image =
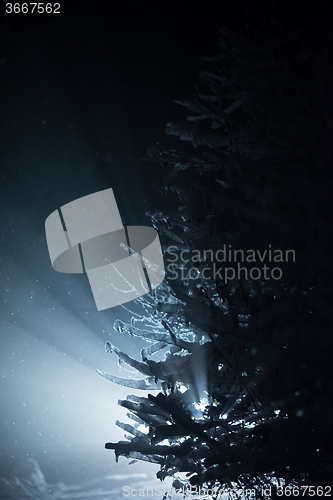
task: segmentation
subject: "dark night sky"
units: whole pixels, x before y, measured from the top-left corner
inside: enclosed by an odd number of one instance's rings
[[[80,0],[71,11],[53,20],[24,30],[18,19],[2,19],[2,57],[7,59],[1,67],[1,133],[0,137],[1,179],[1,268],[1,408],[0,431],[1,441],[0,476],[9,477],[23,467],[27,457],[33,457],[39,462],[48,482],[76,482],[87,476],[128,473],[126,460],[116,466],[112,452],[104,450],[105,441],[123,439],[123,431],[115,427],[115,420],[125,414],[116,403],[129,392],[114,386],[95,373],[95,368],[118,373],[115,360],[105,353],[104,346],[117,316],[129,319],[121,308],[97,312],[86,276],[57,274],[51,267],[45,238],[44,225],[48,215],[63,204],[97,191],[112,187],[124,222],[131,225],[150,224],[145,212],[166,203],[152,194],[151,181],[160,182],[163,174],[161,167],[139,162],[149,145],[159,141],[167,147],[173,144],[172,139],[164,134],[165,123],[183,118],[183,110],[172,101],[192,96],[200,69],[199,56],[214,54],[216,9],[188,10],[187,6],[126,4],[113,10],[105,7],[109,2]],[[114,344],[137,356],[139,345],[113,332],[111,337]],[[140,464],[131,468],[132,472],[146,470],[148,466]]]

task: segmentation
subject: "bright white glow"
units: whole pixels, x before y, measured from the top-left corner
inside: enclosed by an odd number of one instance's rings
[[[184,385],[179,385],[178,388],[179,392],[183,394],[184,393],[187,391],[187,387]]]
[[[204,398],[199,401],[201,402],[195,402],[193,405],[195,408],[196,409],[202,412],[205,410],[206,406],[208,406],[208,399],[206,398]]]

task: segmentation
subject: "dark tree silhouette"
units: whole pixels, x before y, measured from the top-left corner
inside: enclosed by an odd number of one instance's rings
[[[123,379],[100,373],[114,382],[145,390],[160,389],[158,396],[130,397],[118,403],[128,409],[134,425],[117,423],[131,434],[126,441],[105,444],[118,455],[160,464],[159,479],[187,472],[191,485],[255,488],[257,497],[261,498],[260,487],[272,485],[272,498],[276,498],[277,485],[331,485],[333,437],[332,432],[332,266],[332,218],[330,177],[332,162],[332,48],[326,40],[327,30],[318,35],[318,23],[289,27],[271,20],[257,26],[244,23],[237,33],[224,27],[219,32],[220,55],[203,59],[207,69],[201,73],[202,84],[191,99],[182,103],[188,114],[184,123],[167,125],[166,132],[192,145],[185,153],[151,146],[145,161],[158,162],[168,169],[163,185],[153,187],[162,195],[178,196],[181,204],[176,211],[156,211],[150,214],[154,227],[174,244],[175,263],[167,269],[167,279],[154,295],[138,300],[144,308],[142,318],[134,318],[131,325],[117,321],[114,329],[146,339],[151,345],[142,351],[141,362],[134,360],[108,343],[107,349],[146,376],[142,381]],[[263,263],[242,262],[242,275],[229,280],[224,272],[214,274],[216,262],[204,260],[205,251],[222,249],[225,244],[226,248],[259,251],[294,250],[294,259],[264,263],[282,269],[278,279],[249,274],[251,267],[263,267]],[[163,361],[153,361],[150,356],[164,348],[169,348]],[[187,264],[179,257],[182,250],[187,250]],[[237,270],[235,261],[221,264]],[[147,434],[137,429],[141,424],[147,427]],[[166,265],[170,254],[164,245]]]

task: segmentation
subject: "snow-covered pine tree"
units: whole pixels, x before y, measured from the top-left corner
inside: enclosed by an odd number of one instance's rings
[[[189,114],[182,124],[167,124],[166,132],[192,144],[186,152],[150,147],[146,161],[158,162],[169,170],[162,185],[154,188],[162,195],[178,196],[181,205],[175,212],[157,211],[150,214],[153,226],[178,249],[202,255],[209,250],[217,251],[225,244],[235,249],[264,249],[294,250],[295,259],[277,264],[284,271],[280,279],[235,278],[226,282],[225,276],[204,279],[202,271],[208,264],[202,259],[196,262],[197,276],[187,279],[180,257],[156,293],[139,301],[144,309],[142,318],[134,317],[131,325],[116,321],[115,329],[130,335],[138,335],[151,343],[137,362],[108,343],[107,350],[116,353],[120,359],[145,375],[140,383],[101,373],[114,382],[145,390],[160,389],[158,396],[130,397],[119,403],[129,410],[133,425],[117,423],[131,434],[126,441],[105,444],[119,455],[160,464],[159,479],[187,472],[191,484],[209,487],[252,487],[260,499],[260,486],[273,485],[272,498],[276,498],[276,486],[281,485],[330,485],[332,474],[332,319],[331,310],[332,286],[332,217],[330,176],[332,165],[332,53],[330,45],[325,43],[326,30],[319,35],[315,25],[286,26],[271,20],[260,29],[246,24],[236,33],[226,28],[219,30],[220,55],[204,59],[207,69],[201,73],[202,83],[195,96],[181,104]],[[169,348],[163,361],[153,361],[150,356],[164,348]],[[138,429],[141,424],[148,428],[146,433]]]

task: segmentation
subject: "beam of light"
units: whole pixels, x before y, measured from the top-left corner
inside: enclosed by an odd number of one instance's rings
[[[7,245],[0,258],[9,264],[2,268],[2,278],[5,285],[0,306],[2,335],[1,350],[0,388],[2,396],[2,415],[0,431],[4,461],[1,465],[2,471],[10,470],[19,459],[31,456],[39,460],[48,476],[61,477],[84,475],[112,469],[115,464],[114,458],[104,447],[106,440],[123,440],[123,431],[114,425],[117,419],[122,421],[126,418],[125,410],[116,404],[118,400],[126,398],[129,389],[112,384],[95,373],[96,368],[110,372],[110,366],[119,369],[116,363],[105,352],[104,345],[111,331],[119,346],[124,345],[137,352],[136,343],[132,341],[129,346],[128,337],[113,331],[113,321],[119,317],[129,319],[128,312],[119,307],[116,311],[92,312],[84,309],[89,299],[94,306],[88,283],[85,289],[82,280],[72,280],[57,284],[52,266],[44,261],[45,256],[42,247],[31,248],[23,261],[16,255],[12,245]],[[142,391],[130,391],[142,397]],[[32,229],[32,237],[39,238]],[[29,266],[30,257],[34,267]],[[40,263],[40,267],[34,265],[36,261]]]

